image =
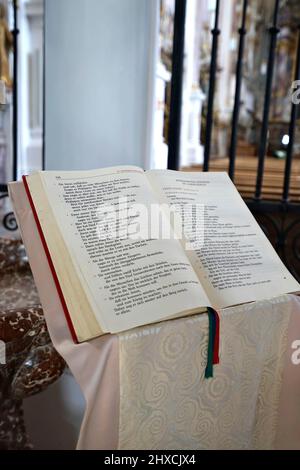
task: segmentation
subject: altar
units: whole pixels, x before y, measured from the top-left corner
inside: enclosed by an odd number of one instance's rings
[[[142,327],[116,335],[108,335],[80,344],[74,344],[65,319],[50,270],[45,269],[47,261],[41,258],[40,239],[33,229],[34,219],[26,198],[22,197],[23,185],[15,185],[15,191],[19,192],[17,215],[22,222],[24,242],[31,240],[29,256],[39,291],[50,336],[55,348],[66,362],[80,386],[86,400],[86,408],[76,449],[300,449],[300,410],[299,406],[300,372],[299,366],[300,304],[298,297],[289,295],[220,310],[220,342],[219,349],[220,363],[214,366],[212,378],[206,379],[205,374],[209,328],[207,315],[203,314]]]

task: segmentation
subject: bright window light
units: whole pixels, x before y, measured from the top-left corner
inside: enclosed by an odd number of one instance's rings
[[[285,134],[282,139],[282,144],[284,145],[288,145],[289,143],[289,135]]]

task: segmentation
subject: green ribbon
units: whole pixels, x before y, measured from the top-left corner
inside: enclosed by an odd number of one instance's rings
[[[205,371],[205,377],[206,379],[214,377],[213,376],[213,363],[214,347],[216,331],[216,322],[214,310],[209,307],[207,308],[209,324],[208,341],[207,359],[207,363]]]

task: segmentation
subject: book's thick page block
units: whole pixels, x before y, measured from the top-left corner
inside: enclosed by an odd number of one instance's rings
[[[217,308],[222,308],[252,301],[271,298],[286,293],[300,292],[300,286],[284,265],[249,210],[229,177],[226,173],[212,172],[181,172],[157,170],[147,172],[148,178],[162,200],[171,205],[177,205],[182,208],[190,205],[199,206],[198,217],[200,221],[199,230],[202,230],[200,242],[200,246],[194,250],[185,250],[213,306]]]
[[[151,238],[151,232],[145,233],[142,239],[134,236],[137,226],[135,214],[127,210],[122,218],[123,204],[139,206],[151,213],[151,204],[157,204],[156,196],[143,170],[133,167],[119,168],[82,172],[42,172],[26,177],[26,185],[39,223],[76,332],[80,341],[108,332],[112,333],[126,330],[140,325],[152,323],[165,319],[196,313],[210,304],[209,300],[192,266],[179,241],[174,238],[162,239]],[[112,227],[119,229],[117,234],[111,232]],[[120,232],[124,227],[126,232],[123,238]],[[103,230],[108,232],[103,238]],[[114,224],[116,217],[118,222]]]
[[[14,212],[26,251],[30,264],[31,269],[39,295],[43,309],[52,317],[61,318],[61,321],[58,321],[58,328],[64,327],[66,314],[64,307],[53,276],[53,272],[49,264],[49,260],[39,233],[36,226],[35,218],[22,181],[9,183],[9,196],[14,208]],[[74,342],[79,342],[72,324],[67,317],[67,321],[72,338]]]
[[[115,167],[101,170],[81,172],[38,172],[25,178],[24,183],[40,235],[66,315],[70,320],[73,332],[79,342],[107,333],[113,333],[164,320],[202,312],[209,306],[220,308],[300,291],[300,286],[283,264],[246,206],[226,173],[191,173],[155,170],[146,172],[136,167]],[[175,222],[179,213],[182,233],[179,233]],[[152,216],[159,207],[159,221]],[[167,234],[160,230],[160,224],[167,228]]]

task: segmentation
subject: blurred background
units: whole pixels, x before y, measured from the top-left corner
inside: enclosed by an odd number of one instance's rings
[[[118,164],[138,164],[146,168],[167,168],[168,134],[170,103],[175,0],[50,0],[18,0],[18,175],[43,168],[92,168]],[[211,30],[214,25],[216,0],[188,0],[186,6],[180,161],[181,167],[203,163],[203,147],[205,139],[205,121],[209,83],[212,39]],[[251,0],[247,8],[242,90],[238,127],[239,137],[238,154],[250,156],[256,152],[262,118],[269,46],[268,39],[268,28],[272,22],[274,0]],[[230,142],[231,120],[235,92],[236,62],[243,3],[241,0],[228,0],[220,3],[219,22],[220,31],[214,104],[214,124],[211,153],[213,157],[227,157]],[[277,44],[269,122],[268,154],[273,155],[286,145],[290,115],[289,93],[296,61],[297,29],[300,19],[300,9],[297,0],[282,0],[280,4],[278,23],[280,29]],[[1,106],[0,149],[0,180],[4,183],[12,178],[12,93],[8,90],[6,94],[6,104]],[[13,10],[11,0],[1,0],[6,7],[9,28],[13,30]],[[300,156],[299,125],[293,153]],[[45,131],[45,157],[43,161],[43,131]],[[10,48],[9,61],[13,62],[13,52]]]
[[[99,168],[116,165],[138,165],[144,168],[227,171],[231,163],[231,176],[248,205],[284,261],[297,278],[300,274],[300,106],[292,106],[290,91],[298,70],[300,13],[299,0],[135,0],[0,0],[0,237],[20,238],[5,189],[7,182],[34,171],[44,169],[66,170]],[[35,448],[73,448],[75,444],[84,407],[82,395],[69,371],[45,391],[24,400],[25,419]],[[239,61],[239,52],[243,37],[243,49]],[[234,118],[235,105],[238,110]]]

